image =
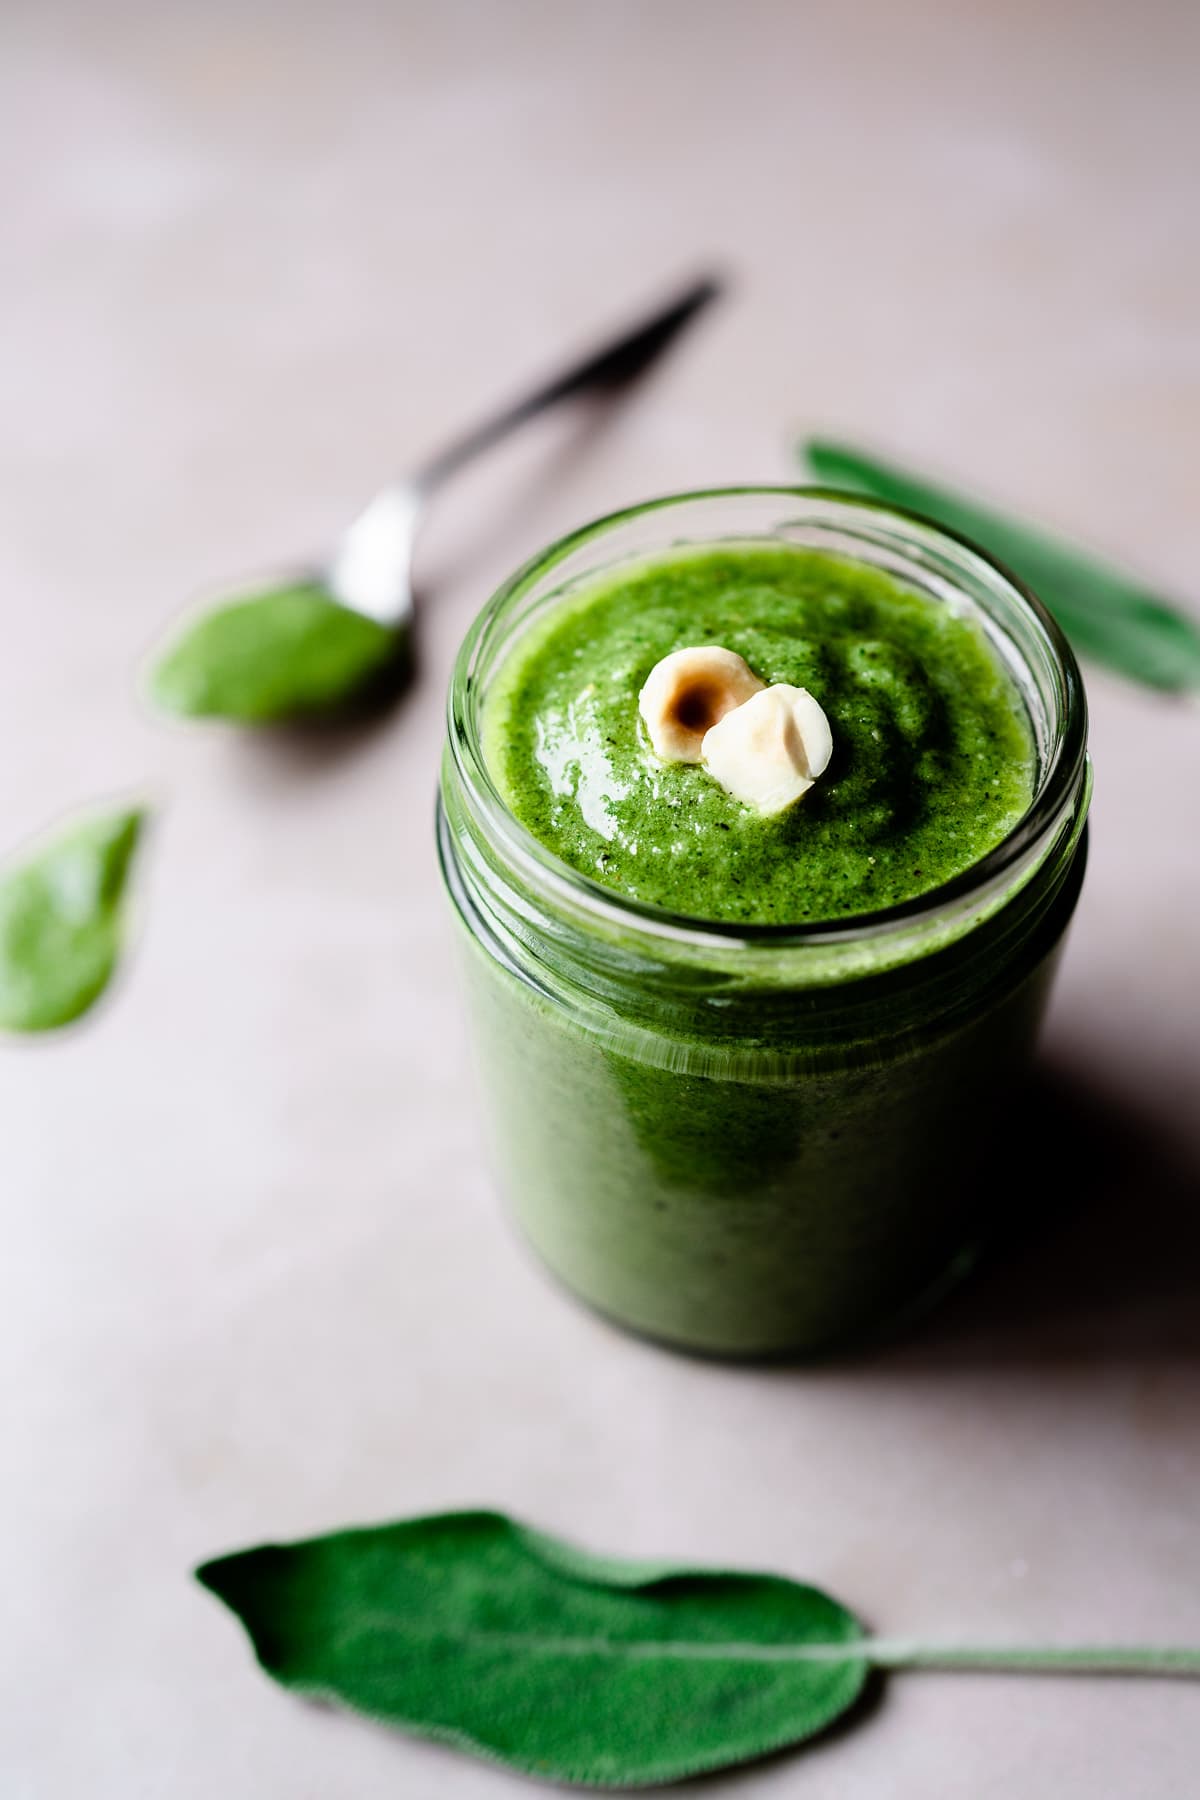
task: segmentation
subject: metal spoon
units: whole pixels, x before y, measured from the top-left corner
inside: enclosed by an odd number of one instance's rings
[[[527,421],[561,401],[588,391],[616,388],[643,371],[696,313],[717,296],[721,287],[714,277],[703,278],[647,319],[460,436],[402,480],[380,491],[346,530],[320,577],[325,588],[341,605],[399,630],[412,612],[412,563],[417,531],[428,502],[450,476]]]

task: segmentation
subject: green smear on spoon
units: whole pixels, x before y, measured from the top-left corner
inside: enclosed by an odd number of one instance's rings
[[[341,605],[317,583],[299,583],[246,594],[196,615],[184,625],[150,669],[149,696],[163,710],[186,717],[222,718],[239,724],[264,725],[338,714],[375,696],[385,687],[400,688],[408,672],[408,626],[390,627]]]

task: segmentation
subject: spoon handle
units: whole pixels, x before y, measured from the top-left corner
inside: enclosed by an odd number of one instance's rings
[[[632,329],[539,386],[445,447],[411,475],[411,484],[426,495],[465,463],[547,408],[584,391],[615,387],[636,376],[653,361],[692,317],[720,293],[720,283],[711,275],[696,282],[667,305]]]

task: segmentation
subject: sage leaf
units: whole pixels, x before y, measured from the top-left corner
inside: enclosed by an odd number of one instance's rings
[[[847,1609],[815,1588],[767,1575],[719,1573],[599,1559],[494,1512],[467,1511],[344,1532],[289,1545],[267,1545],[205,1563],[196,1577],[239,1617],[266,1672],[284,1686],[308,1697],[336,1701],[420,1736],[438,1740],[547,1780],[610,1788],[659,1784],[762,1756],[813,1737],[848,1711],[860,1694],[869,1671],[859,1624]]]
[[[914,511],[972,540],[1012,569],[1054,614],[1076,650],[1128,678],[1160,690],[1178,692],[1200,688],[1200,625],[1164,598],[1082,550],[856,448],[812,438],[799,446],[799,454],[820,481]]]
[[[186,623],[150,670],[149,696],[165,710],[181,716],[219,718],[248,725],[264,725],[341,712],[385,690],[398,690],[408,673],[408,626],[388,626],[340,604],[321,586],[310,581],[257,592],[222,602]]]
[[[28,1034],[64,1026],[84,1014],[105,990],[117,964],[122,944],[129,874],[146,815],[141,809],[125,809],[87,818],[63,832],[0,875],[0,1029]]]

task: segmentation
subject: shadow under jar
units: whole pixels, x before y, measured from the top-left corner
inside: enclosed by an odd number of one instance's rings
[[[872,1336],[926,1304],[968,1267],[985,1239],[998,1197],[984,1176],[1011,1124],[1060,947],[1082,883],[1089,784],[1084,693],[1073,654],[1042,605],[976,548],[912,516],[821,490],[759,488],[684,495],[611,516],[548,548],[501,588],[467,634],[452,679],[437,831],[443,871],[459,924],[472,1026],[498,1175],[512,1213],[548,1268],[588,1303],[624,1326],[687,1349],[727,1356],[814,1355]],[[1028,713],[1036,754],[1032,802],[1014,829],[966,872],[914,900],[880,911],[798,926],[710,923],[629,901],[564,864],[513,817],[485,761],[480,720],[492,680],[523,634],[595,577],[684,546],[798,545],[885,572],[899,586],[974,617],[1012,677]]]

